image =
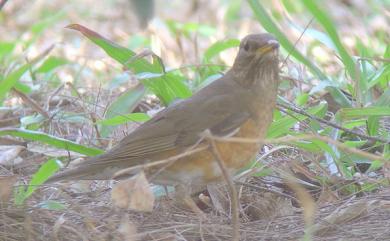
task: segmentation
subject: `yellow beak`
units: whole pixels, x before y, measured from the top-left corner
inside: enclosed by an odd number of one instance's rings
[[[279,43],[275,40],[269,40],[267,44],[261,47],[256,50],[256,54],[259,55],[259,56],[271,51],[279,47]]]

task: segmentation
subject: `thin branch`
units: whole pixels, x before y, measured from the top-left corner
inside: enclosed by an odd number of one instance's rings
[[[23,101],[24,102],[37,112],[39,113],[47,119],[51,118],[50,117],[48,113],[35,101],[26,95],[15,88],[12,88],[12,91],[22,99]]]
[[[331,144],[346,152],[358,155],[366,158],[372,160],[377,160],[385,162],[386,161],[390,161],[389,159],[382,156],[377,155],[354,148],[352,148],[336,140],[331,139],[330,137],[312,134],[304,134],[306,135],[294,136],[288,136],[279,138],[264,140],[252,138],[228,137],[229,138],[223,137],[209,137],[215,140],[229,142],[253,143],[268,144],[290,143],[296,141],[307,140],[311,140],[315,139],[330,143]]]
[[[211,137],[213,137],[209,130],[207,130],[205,134],[205,136],[209,141],[211,145],[210,146],[213,154],[221,170],[226,183],[227,183],[231,199],[232,211],[232,240],[235,241],[239,241],[240,239],[239,224],[239,209],[238,196],[236,188],[232,178],[230,174],[227,170],[227,168],[221,157],[214,139]]]
[[[308,117],[326,125],[339,129],[343,131],[360,137],[364,139],[374,141],[378,141],[386,144],[390,144],[390,140],[388,140],[378,137],[370,136],[353,131],[350,130],[346,128],[336,124],[333,122],[327,121],[325,120],[312,115],[301,109],[291,106],[286,105],[281,103],[277,103],[277,105],[284,108]]]

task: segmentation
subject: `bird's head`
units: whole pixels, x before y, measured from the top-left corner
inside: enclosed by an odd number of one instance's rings
[[[239,51],[236,58],[232,69],[236,75],[236,77],[242,81],[244,85],[248,86],[254,83],[255,79],[263,78],[268,76],[270,78],[277,78],[277,75],[279,66],[279,43],[273,35],[266,33],[260,34],[251,34],[242,39],[239,47]]]

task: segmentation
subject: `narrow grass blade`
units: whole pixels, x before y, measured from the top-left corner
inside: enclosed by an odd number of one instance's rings
[[[36,131],[25,130],[21,129],[0,129],[0,136],[8,135],[22,138],[30,140],[35,141],[41,142],[55,147],[75,152],[89,156],[94,156],[103,153],[103,150],[87,147],[65,139],[57,137],[44,133]]]

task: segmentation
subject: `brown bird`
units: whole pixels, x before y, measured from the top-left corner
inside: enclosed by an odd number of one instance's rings
[[[104,154],[90,158],[74,167],[54,175],[47,182],[53,182],[62,180],[93,179],[111,179],[121,170],[134,167],[132,175],[143,168],[150,182],[157,184],[177,186],[186,189],[189,193],[191,188],[200,186],[223,179],[222,173],[209,146],[209,140],[204,138],[204,134],[207,130],[215,137],[264,138],[266,131],[272,120],[276,99],[279,76],[278,59],[279,42],[271,35],[263,33],[248,35],[241,41],[238,54],[232,67],[225,75],[197,92],[191,97],[169,106],[124,138],[115,146]],[[234,173],[248,164],[260,148],[260,144],[216,140],[216,147],[229,172]]]

